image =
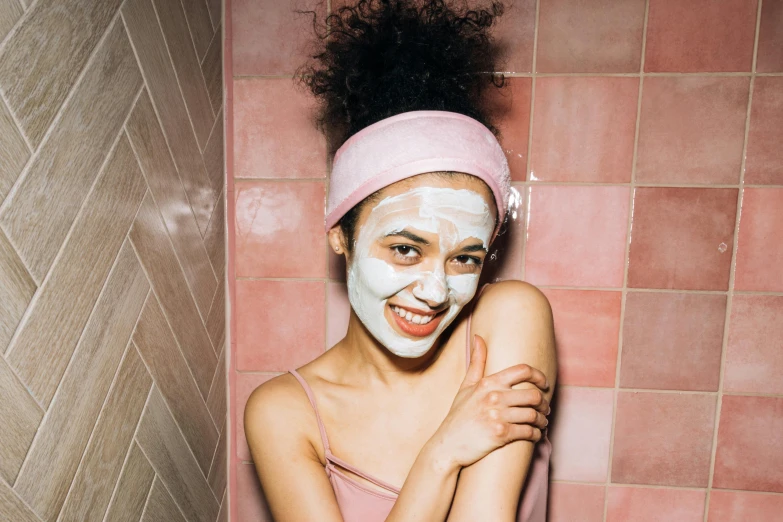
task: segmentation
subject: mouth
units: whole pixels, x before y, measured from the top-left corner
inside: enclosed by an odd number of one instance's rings
[[[444,316],[447,309],[437,312],[427,312],[415,311],[398,306],[389,304],[388,307],[395,322],[401,331],[409,335],[416,337],[425,337],[435,332]]]

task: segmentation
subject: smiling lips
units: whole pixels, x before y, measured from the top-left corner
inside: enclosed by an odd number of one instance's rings
[[[444,315],[442,312],[426,314],[415,313],[411,311],[395,305],[390,305],[392,316],[399,327],[406,334],[417,337],[425,337],[435,332]]]

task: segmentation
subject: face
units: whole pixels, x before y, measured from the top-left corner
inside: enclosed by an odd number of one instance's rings
[[[429,176],[414,182],[382,192],[380,201],[360,218],[355,243],[348,267],[348,294],[353,310],[372,335],[389,350],[399,356],[411,358],[419,357],[429,351],[439,336],[475,294],[482,265],[495,224],[495,208],[491,193],[478,178],[446,180],[438,183]]]

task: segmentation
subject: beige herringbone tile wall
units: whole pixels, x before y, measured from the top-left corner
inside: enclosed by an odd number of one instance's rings
[[[224,167],[221,0],[0,0],[0,521],[226,521],[226,448],[224,256]]]

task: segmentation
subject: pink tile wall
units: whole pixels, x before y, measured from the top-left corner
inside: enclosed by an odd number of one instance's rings
[[[500,259],[488,268],[496,278],[523,278],[542,288],[553,306],[560,364],[559,387],[552,420],[553,453],[549,513],[551,522],[732,522],[780,520],[783,505],[783,245],[783,0],[600,0],[516,1],[498,31],[514,47],[506,67],[509,92],[496,100],[508,114],[499,124],[519,199],[516,215],[498,246]],[[309,26],[290,9],[308,6],[307,1],[235,0],[227,2],[226,63],[229,82],[227,117],[229,179],[230,267],[232,306],[232,521],[270,520],[254,475],[242,428],[243,403],[256,385],[323,352],[344,334],[349,310],[339,261],[328,253],[321,223],[328,168],[324,142],[308,121],[312,101],[291,85],[291,76],[301,61]]]

